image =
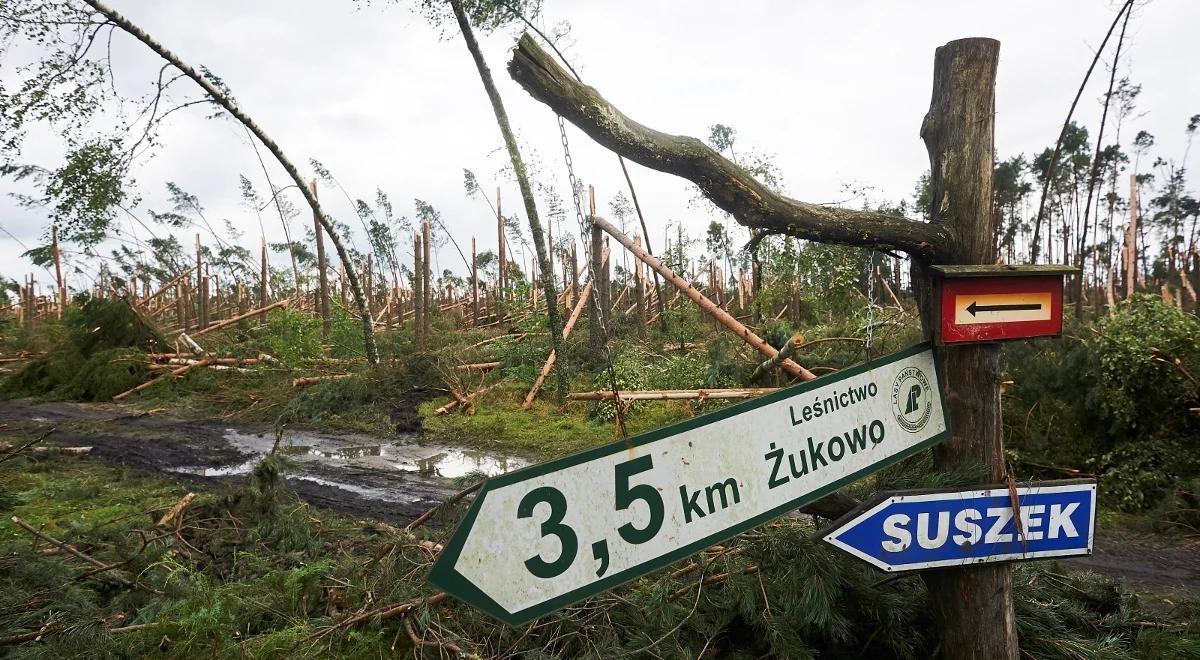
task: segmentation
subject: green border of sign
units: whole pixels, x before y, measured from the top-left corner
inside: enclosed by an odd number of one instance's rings
[[[931,343],[926,342],[829,375],[668,426],[547,462],[498,476],[487,481],[465,517],[445,546],[428,577],[429,582],[507,624],[515,626],[625,583],[771,520],[833,492],[846,485],[942,441],[952,436],[940,355]],[[763,513],[666,554],[520,611],[510,613],[457,571],[455,567],[470,531],[488,493],[503,487],[626,450],[631,446],[640,446],[725,419],[847,379],[878,367],[902,360],[932,349],[943,414],[945,431],[824,487],[777,506]]]

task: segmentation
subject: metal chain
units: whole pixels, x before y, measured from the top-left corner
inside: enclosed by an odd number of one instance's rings
[[[591,302],[595,312],[594,317],[598,325],[598,330],[603,340],[603,347],[611,391],[613,395],[614,407],[617,427],[622,437],[627,436],[623,419],[618,387],[612,353],[608,340],[608,333],[605,325],[598,279],[594,267],[590,248],[586,260],[588,281],[592,283]],[[582,208],[580,185],[574,171],[573,162],[564,120],[562,116],[558,114],[557,119],[574,205],[581,241],[585,241],[585,245],[589,245],[588,239],[591,235],[591,223],[586,220]]]
[[[871,351],[873,344],[874,313],[875,301],[874,287],[875,275],[875,250],[871,249],[869,253],[867,272],[867,287],[868,291],[867,300],[865,343],[866,356],[868,363],[871,358]]]

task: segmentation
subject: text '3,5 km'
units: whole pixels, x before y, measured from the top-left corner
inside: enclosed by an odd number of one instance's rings
[[[455,596],[510,624],[524,622],[652,571],[819,498],[840,487],[949,436],[948,419],[931,346],[921,345],[850,369],[656,431],[492,479],[486,484],[431,572],[430,581]]]

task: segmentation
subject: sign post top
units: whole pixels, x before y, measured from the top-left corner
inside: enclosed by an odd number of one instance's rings
[[[1068,275],[1077,274],[1082,271],[1078,267],[1055,264],[1017,265],[1011,264],[996,264],[992,265],[931,265],[930,268],[944,278],[1008,277],[1023,277],[1049,275]]]

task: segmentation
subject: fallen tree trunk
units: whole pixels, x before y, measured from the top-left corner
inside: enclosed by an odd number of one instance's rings
[[[749,379],[749,382],[753,382],[761,375],[769,372],[779,366],[782,361],[791,357],[800,346],[804,343],[805,339],[803,335],[799,333],[795,333],[778,353],[774,356],[758,365],[758,366]]]
[[[500,386],[503,382],[498,382],[493,384],[479,389],[463,397],[459,397],[456,393],[452,392],[452,395],[456,397],[455,400],[448,403],[435,410],[435,414],[440,415],[446,414],[465,404],[470,407],[476,398],[486,392]]]
[[[334,374],[332,375],[327,375],[293,378],[292,382],[292,386],[296,388],[305,387],[327,380],[337,380],[350,378],[352,374]]]
[[[522,409],[529,409],[541,386],[555,364],[557,356],[557,351],[552,349],[538,377],[526,396],[522,405]],[[592,283],[588,282],[581,294],[570,317],[563,328],[562,338],[566,340],[577,321],[592,291]]]
[[[498,361],[493,362],[477,363],[457,365],[454,369],[461,371],[489,371],[497,368],[501,366],[502,362]]]
[[[118,401],[143,390],[165,379],[181,376],[194,368],[206,366],[212,362],[212,358],[205,358],[194,363],[183,366],[159,377],[114,396],[113,400]]]
[[[568,395],[568,400],[587,401],[610,401],[618,397],[622,401],[645,400],[734,399],[743,399],[752,398],[778,391],[779,388],[733,388],[728,389],[668,390],[619,391],[615,396],[611,390],[607,390],[573,393]]]
[[[592,222],[617,240],[637,258],[664,277],[684,294],[728,329],[736,334],[750,345],[768,358],[774,358],[778,351],[768,343],[715,304],[684,279],[676,274],[656,258],[647,254],[635,245],[633,241],[614,226],[598,216],[592,216]],[[817,377],[813,373],[791,360],[783,360],[779,366],[793,376],[805,380],[811,380]]]
[[[280,307],[287,307],[289,303],[289,299],[283,299],[265,307],[259,308],[219,322],[193,333],[193,337],[198,337],[220,329],[224,328],[251,317],[259,315]]]

